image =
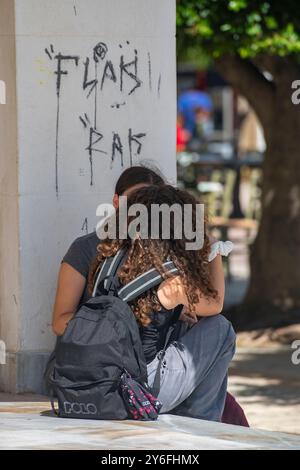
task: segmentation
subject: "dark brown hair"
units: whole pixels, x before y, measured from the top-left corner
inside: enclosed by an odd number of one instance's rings
[[[139,184],[155,185],[159,185],[164,184],[164,178],[159,174],[158,170],[154,171],[155,170],[145,166],[141,165],[139,166],[134,166],[130,167],[123,171],[118,180],[115,187],[115,194],[121,196],[124,192],[133,187]]]
[[[151,219],[152,215],[151,206],[154,204],[171,206],[176,203],[182,207],[186,204],[192,205],[192,229],[195,233],[196,225],[196,200],[191,194],[168,185],[155,186],[151,185],[134,190],[128,195],[127,202],[128,209],[132,204],[143,204],[147,209],[149,234],[147,239],[139,237],[131,239],[127,233],[127,239],[119,239],[117,235],[115,240],[108,239],[101,241],[97,248],[98,254],[95,261],[91,267],[89,278],[89,287],[92,291],[95,276],[102,264],[105,258],[112,256],[122,247],[126,247],[128,251],[128,257],[117,273],[123,285],[153,267],[159,271],[164,279],[171,276],[163,269],[163,263],[168,259],[172,260],[179,272],[191,310],[193,312],[194,305],[199,301],[199,297],[217,298],[217,291],[213,288],[210,278],[208,266],[208,257],[210,250],[209,236],[206,232],[206,221],[204,221],[205,234],[203,248],[196,250],[186,250],[186,243],[192,241],[185,238],[185,234],[179,239],[175,238],[176,221],[171,212],[170,221],[170,236],[167,240],[162,238],[162,214],[158,223],[159,231],[158,239],[151,238]],[[156,294],[156,289],[152,289],[130,303],[132,309],[137,319],[143,326],[150,323],[149,316],[152,312],[162,310]],[[127,227],[135,217],[127,214]],[[119,208],[116,213],[117,227],[119,219]],[[182,218],[185,211],[182,209]]]

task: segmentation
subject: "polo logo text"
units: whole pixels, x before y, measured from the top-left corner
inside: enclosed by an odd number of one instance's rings
[[[84,404],[86,403],[81,403],[75,402],[71,403],[67,401],[63,403],[64,411],[67,415],[72,413],[77,414],[94,415],[98,412],[97,408],[94,404],[90,403]]]

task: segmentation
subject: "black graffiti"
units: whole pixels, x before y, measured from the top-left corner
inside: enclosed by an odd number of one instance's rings
[[[129,128],[128,135],[129,152],[130,156],[130,164],[132,167],[133,161],[133,143],[137,144],[137,148],[136,153],[138,155],[140,155],[142,147],[142,144],[139,139],[144,138],[146,135],[146,133],[133,134],[131,128]]]
[[[113,64],[111,61],[107,61],[105,65],[102,77],[101,84],[100,88],[103,89],[104,82],[106,78],[107,78],[114,82],[115,84],[117,81],[117,77],[114,68]]]
[[[158,98],[160,98],[161,81],[161,74],[160,74],[158,79],[157,92]]]
[[[107,152],[99,148],[97,145],[103,138],[103,134],[98,131],[94,128],[90,126],[89,139],[89,144],[87,148],[86,146],[86,150],[88,150],[90,166],[90,183],[91,187],[94,183],[93,170],[93,152],[99,152],[97,153],[107,154]]]
[[[57,68],[55,72],[53,72],[57,75],[56,86],[57,95],[61,94],[60,93],[62,76],[64,75],[68,75],[69,72],[67,70],[63,70],[62,67],[62,63],[65,62],[72,61],[74,62],[76,66],[78,66],[79,60],[79,56],[65,55],[63,55],[60,53],[55,56],[55,58],[57,61]]]
[[[99,59],[102,60],[104,59],[108,51],[108,48],[106,44],[102,42],[100,42],[94,47],[93,52],[94,61],[99,63]]]
[[[56,84],[57,105],[56,120],[56,133],[55,156],[55,186],[57,197],[59,192],[59,176],[58,172],[59,158],[59,131],[60,109],[60,99],[62,80],[62,76],[68,75],[68,70],[64,70],[61,65],[65,62],[74,62],[77,68],[79,61],[79,56],[65,55],[58,53],[54,58],[57,62],[57,69],[53,72],[57,75]],[[45,51],[48,56],[53,60],[54,49],[53,45],[50,45],[50,52],[46,47]]]
[[[124,55],[121,55],[120,62],[120,89],[121,93],[123,91],[124,83],[124,74],[130,78],[135,82],[135,86],[128,91],[128,95],[131,95],[137,88],[141,86],[142,82],[138,77],[138,55],[137,50],[134,50],[134,59],[131,61],[126,63],[124,60]]]
[[[148,51],[147,57],[148,55],[148,70],[149,86],[149,90],[152,91],[152,71],[151,56],[149,52]]]
[[[121,137],[118,131],[112,131],[112,140],[108,139],[111,147],[107,146],[107,140],[98,125],[98,111],[101,112],[101,97],[107,82],[117,86],[116,90],[124,96],[131,96],[144,85],[140,75],[140,61],[138,49],[131,49],[130,43],[127,39],[123,44],[119,44],[120,54],[117,60],[109,57],[109,47],[103,42],[99,42],[93,47],[89,56],[84,57],[74,54],[55,53],[53,44],[44,49],[47,56],[51,61],[57,61],[55,65],[57,105],[55,167],[55,184],[57,196],[59,192],[59,143],[60,121],[60,102],[64,79],[81,63],[83,67],[82,88],[87,99],[93,98],[92,119],[84,112],[78,117],[84,129],[88,131],[88,141],[85,147],[89,159],[90,169],[90,185],[94,185],[94,153],[109,155],[112,164],[118,159],[123,167],[125,155],[129,156],[131,166],[135,157],[140,156],[143,145],[143,140],[146,136],[146,132],[133,132],[132,128],[128,128],[127,140]],[[148,66],[148,89],[150,93],[154,87],[154,78],[150,52],[147,52],[145,65]],[[109,107],[119,110],[121,106],[126,106],[128,100],[114,101]],[[160,97],[161,75],[159,74],[157,85],[157,96]],[[101,119],[105,119],[103,112]],[[74,5],[74,12],[77,13]]]
[[[51,59],[49,60],[53,60],[54,48],[52,44],[50,46],[50,52],[48,48],[45,48],[45,52],[48,56]]]
[[[124,162],[123,161],[123,146],[119,134],[115,132],[113,132],[112,146],[111,163],[113,163],[115,159],[117,151],[119,153],[121,161],[121,166],[123,167]]]
[[[94,78],[91,80],[88,79],[89,71],[90,59],[88,58],[87,57],[85,62],[83,62],[84,67],[83,86],[83,90],[86,90],[89,86],[90,88],[87,96],[88,98],[96,86],[98,81],[97,82],[97,78]]]
[[[110,106],[111,108],[115,108],[118,109],[122,106],[126,105],[126,102],[125,101],[121,103],[115,103]]]
[[[85,128],[86,128],[89,123],[90,125],[90,121],[86,113],[84,113],[84,117],[80,116],[79,117],[80,120]]]
[[[82,223],[81,231],[86,233],[87,235],[88,233],[88,219],[87,216],[84,220],[83,225]]]
[[[125,78],[127,78],[129,87],[128,95],[134,93],[137,88],[141,87],[142,81],[138,76],[138,52],[135,48],[134,53],[134,59],[126,62],[123,53],[120,58],[119,69],[120,91],[123,92],[125,87]],[[108,49],[105,43],[99,43],[93,50],[93,59],[95,64],[98,64],[101,59],[104,64],[100,84],[101,91],[103,90],[104,84],[107,79],[117,84],[118,79],[115,66],[111,60],[104,60],[107,54]],[[98,78],[95,73],[93,79],[88,80],[90,65],[90,59],[87,57],[83,63],[84,69],[83,89],[85,90],[89,86],[89,91],[87,96],[88,98],[98,83]],[[134,87],[129,83],[133,81],[134,83]]]
[[[93,168],[93,152],[97,152],[107,156],[109,151],[105,150],[107,144],[105,144],[106,141],[102,132],[92,127],[89,127],[89,145],[85,148],[88,152],[90,164],[90,185],[94,185]],[[127,139],[130,165],[134,164],[133,163],[134,156],[138,156],[141,154],[143,142],[140,140],[145,138],[147,134],[144,132],[134,133],[131,127],[128,130]],[[111,151],[111,166],[118,156],[120,159],[121,166],[124,166],[124,158],[125,154],[123,141],[119,133],[115,131],[112,132]],[[79,116],[79,118],[85,128],[87,128],[89,121],[87,114],[83,116]],[[101,141],[101,148],[99,145]]]

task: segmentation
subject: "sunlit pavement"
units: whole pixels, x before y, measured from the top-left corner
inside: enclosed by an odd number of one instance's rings
[[[292,348],[283,346],[268,347],[239,348],[230,370],[229,389],[236,397],[244,409],[251,426],[276,431],[298,433],[300,442],[300,365],[292,364]]]
[[[300,365],[294,365],[291,360],[292,352],[291,346],[284,346],[266,341],[266,334],[254,340],[249,337],[258,336],[256,331],[252,336],[248,333],[239,334],[237,339],[238,349],[230,370],[229,389],[235,395],[245,411],[251,426],[276,431],[296,433],[300,434]],[[229,238],[235,240],[235,248],[230,257],[230,263],[232,278],[230,282],[226,281],[226,291],[225,308],[241,302],[247,288],[249,272],[248,259],[248,251],[242,241],[242,232],[232,228],[229,234]]]
[[[116,449],[214,449],[300,449],[300,438],[291,434],[275,433],[259,430],[250,429],[199,420],[168,415],[162,415],[157,422],[107,421],[62,419],[54,417],[50,411],[48,402],[42,401],[40,397],[20,396],[16,397],[0,395],[0,449],[89,449],[93,450]]]

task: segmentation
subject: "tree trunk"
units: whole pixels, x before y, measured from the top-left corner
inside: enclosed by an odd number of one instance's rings
[[[273,115],[267,135],[267,149],[263,166],[262,217],[257,237],[251,249],[250,263],[251,275],[249,288],[244,303],[247,308],[243,317],[245,324],[254,324],[258,326],[273,326],[277,324],[286,324],[293,320],[300,321],[300,148],[299,144],[300,134],[300,108],[293,104],[291,100],[291,80],[287,79],[277,84],[273,107]],[[285,74],[288,78],[288,69]]]
[[[260,116],[264,128],[267,147],[263,165],[262,216],[258,233],[255,241],[251,248],[250,261],[251,274],[249,288],[242,305],[232,309],[228,315],[238,329],[247,329],[279,326],[291,323],[300,322],[300,106],[294,105],[291,100],[292,90],[291,85],[293,80],[300,79],[300,74],[295,65],[286,63],[282,67],[277,62],[274,78],[275,87],[272,92],[272,98],[270,103],[270,95],[266,93],[265,110],[262,106],[262,95],[265,91],[260,87],[257,100],[255,86],[259,87],[259,82],[253,81],[251,89],[238,85],[239,78],[232,74],[232,69],[228,71],[230,81],[240,89]]]

